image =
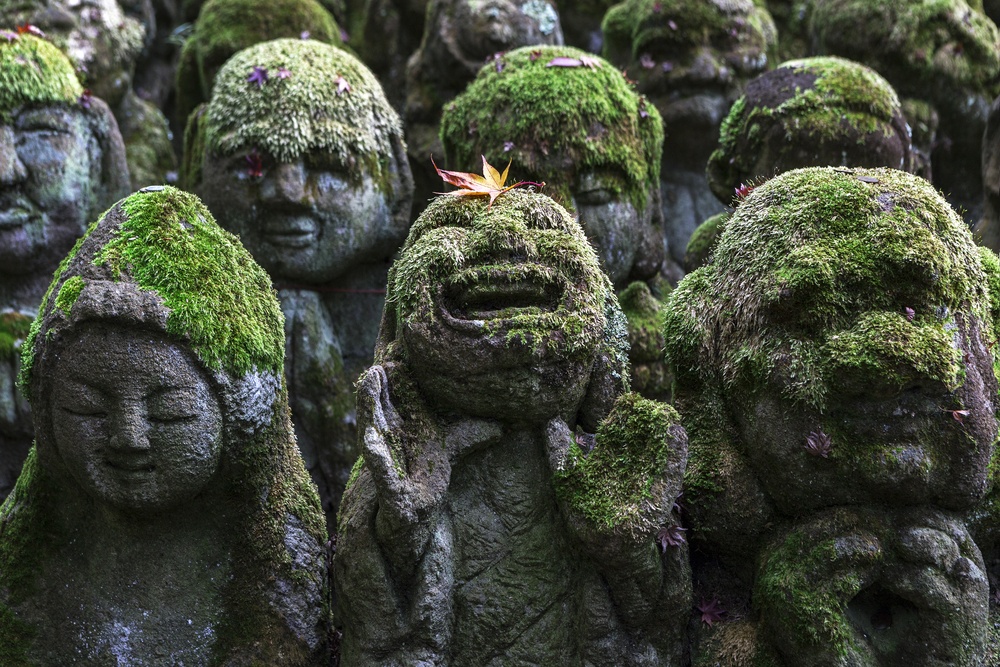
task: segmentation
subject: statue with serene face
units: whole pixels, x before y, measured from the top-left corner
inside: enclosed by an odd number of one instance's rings
[[[81,659],[96,665],[124,659],[130,665],[162,665],[165,656],[178,663],[321,665],[326,660],[325,529],[318,499],[295,447],[282,380],[282,315],[268,278],[233,237],[218,228],[198,198],[171,188],[150,188],[121,201],[101,218],[59,268],[23,350],[22,381],[32,404],[37,439],[14,491],[0,509],[0,607],[6,620],[0,627],[0,645],[11,664],[68,664]]]
[[[990,251],[975,246],[967,228],[934,187],[918,176],[890,169],[811,168],[788,171],[757,187],[737,208],[718,241],[713,261],[685,277],[666,303],[666,351],[676,378],[675,400],[691,439],[691,457],[684,484],[692,541],[706,557],[696,573],[704,600],[717,595],[723,607],[749,620],[705,631],[705,660],[719,659],[727,644],[747,635],[740,657],[748,662],[774,652],[774,664],[889,665],[976,665],[984,650],[989,589],[983,552],[996,553],[996,543],[974,543],[965,514],[978,508],[990,486],[989,466],[997,436],[995,354],[998,260]]]
[[[298,441],[331,520],[358,452],[354,424],[353,381],[370,363],[383,305],[388,259],[406,237],[412,190],[400,123],[371,73],[355,58],[337,48],[311,40],[285,39],[259,44],[238,53],[219,71],[211,101],[191,116],[186,135],[184,180],[217,216],[221,226],[234,233],[269,274],[277,287],[286,319],[286,373]]]
[[[55,268],[94,217],[127,191],[128,179],[122,142],[116,123],[106,104],[95,97],[85,100],[71,63],[54,45],[33,36],[9,33],[9,38],[0,40],[0,80],[4,81],[0,93],[0,444],[0,498],[5,497],[12,487],[31,442],[32,432],[27,403],[13,386],[17,371],[17,348],[23,340]]]
[[[334,565],[344,664],[479,665],[504,660],[520,664],[679,665],[690,606],[690,570],[673,507],[686,457],[686,440],[671,408],[628,392],[625,322],[613,292],[581,230],[564,209],[543,195],[511,190],[491,204],[442,197],[433,202],[415,224],[393,272],[375,362],[358,384],[359,428],[363,451],[341,505]]]

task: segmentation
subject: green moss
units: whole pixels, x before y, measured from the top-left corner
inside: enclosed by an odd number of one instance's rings
[[[84,280],[78,276],[72,276],[63,283],[56,297],[55,306],[61,310],[68,316],[73,305],[76,301],[85,286]]]
[[[644,524],[644,511],[652,496],[652,488],[661,478],[679,433],[679,417],[674,409],[664,404],[642,398],[638,394],[628,393],[619,398],[612,411],[599,427],[595,447],[587,454],[574,442],[571,446],[566,469],[554,475],[554,484],[558,498],[602,529],[609,528],[619,532],[635,533],[652,527]]]
[[[685,253],[685,267],[688,271],[692,271],[705,263],[714,247],[717,239],[731,216],[730,212],[722,212],[709,218],[696,228],[689,240]]]
[[[14,311],[0,313],[0,361],[10,359],[19,348],[21,343],[29,333],[33,317]]]
[[[938,193],[922,179],[889,169],[865,170],[806,169],[789,172],[757,188],[737,210],[719,240],[714,263],[694,273],[687,286],[682,283],[668,302],[666,351],[681,380],[691,374],[705,376],[705,368],[721,373],[723,385],[755,379],[743,359],[774,354],[784,339],[823,340],[836,333],[846,336],[826,349],[830,363],[827,368],[881,364],[878,368],[892,374],[892,359],[905,348],[904,341],[920,344],[920,349],[909,351],[908,363],[953,382],[953,352],[944,347],[949,312],[970,312],[982,322],[986,340],[993,340],[992,309],[980,258],[966,227]],[[880,316],[895,328],[892,341],[863,361],[847,348],[862,343],[863,333],[854,318],[865,311],[901,314],[907,306],[918,316],[915,327],[905,328],[901,318]],[[726,322],[720,333],[712,335],[717,322]]]
[[[485,200],[472,201],[467,198],[441,197],[433,201],[413,225],[404,247],[389,276],[387,300],[394,304],[398,323],[412,317],[436,317],[432,291],[445,277],[454,277],[474,259],[466,254],[472,247],[479,256],[505,258],[515,249],[527,258],[519,267],[534,281],[562,288],[564,279],[567,293],[555,310],[539,308],[519,308],[508,317],[493,318],[503,322],[504,330],[490,333],[503,334],[505,342],[532,345],[539,354],[556,347],[571,358],[592,354],[595,338],[612,335],[605,308],[618,309],[611,286],[582,230],[564,209],[547,197],[524,190],[513,190],[501,196],[490,207]],[[498,264],[475,264],[475,273],[463,272],[469,280],[479,280],[481,275],[509,280],[518,278],[509,261]],[[607,341],[613,355],[620,356],[619,340]]]
[[[634,361],[655,361],[662,358],[663,341],[662,336],[662,315],[660,302],[654,297],[646,284],[640,280],[632,283],[618,295],[619,303],[626,319],[630,349],[630,358]]]
[[[255,44],[281,38],[299,38],[303,32],[308,32],[311,39],[338,47],[343,45],[339,27],[329,12],[314,0],[278,0],[265,4],[252,0],[209,0],[202,6],[192,34],[183,46],[188,55],[182,58],[176,74],[179,94],[185,99],[178,99],[178,111],[184,119],[200,103],[208,100],[211,96],[216,74],[225,62],[236,53]],[[196,86],[188,87],[188,82],[194,82]]]
[[[580,173],[594,171],[616,177],[613,195],[625,198],[642,211],[647,205],[648,191],[658,187],[663,137],[662,120],[654,107],[632,91],[622,74],[606,61],[571,47],[524,47],[504,54],[498,62],[483,67],[468,88],[443,110],[440,133],[449,169],[481,171],[481,155],[495,165],[511,161],[512,178],[546,182],[545,192],[565,206],[572,206],[572,190]],[[555,57],[595,59],[594,67],[550,67],[546,65]]]
[[[14,110],[26,105],[64,104],[76,105],[83,91],[71,62],[60,50],[47,41],[25,34],[10,40],[0,38],[0,118],[6,121]]]
[[[219,228],[208,211],[195,196],[167,186],[158,192],[139,192],[119,202],[128,218],[94,260],[97,265],[107,265],[117,277],[126,272],[142,289],[156,291],[170,311],[167,324],[167,332],[182,338],[190,338],[192,348],[206,366],[240,376],[252,369],[282,372],[284,350],[283,317],[276,302],[259,299],[260,291],[272,292],[269,278],[252,259],[235,237]]]
[[[399,117],[389,105],[378,82],[367,68],[351,55],[334,47],[311,40],[280,39],[255,45],[234,55],[219,72],[212,97],[201,120],[204,125],[204,150],[219,155],[229,155],[255,147],[278,161],[291,161],[310,151],[325,153],[354,175],[370,174],[380,183],[389,181],[389,164],[393,151],[393,142],[403,135]],[[264,68],[270,73],[268,80],[262,87],[246,80],[256,66]],[[286,68],[291,75],[284,79],[278,77],[279,68]],[[351,89],[340,90],[337,83],[342,79]],[[199,151],[201,146],[185,149]]]

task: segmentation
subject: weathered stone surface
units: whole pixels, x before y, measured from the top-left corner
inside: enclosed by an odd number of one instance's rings
[[[234,238],[218,228],[197,198],[169,187],[137,193],[120,202],[95,224],[57,271],[22,353],[22,379],[33,408],[36,442],[13,493],[0,509],[0,654],[5,664],[249,664],[316,665],[326,664],[327,620],[324,516],[296,449],[281,379],[283,348],[280,311],[267,277]]]
[[[371,73],[353,55],[314,40],[282,39],[256,45],[237,54],[219,71],[211,101],[192,116],[186,135],[184,181],[216,215],[221,225],[235,234],[273,279],[286,317],[285,370],[298,442],[319,490],[331,523],[357,454],[353,382],[370,363],[383,307],[388,260],[405,239],[413,189],[399,121]],[[246,80],[256,66],[270,73],[260,86]]]
[[[418,220],[390,277],[390,296],[375,362],[358,385],[359,432],[363,451],[341,507],[334,564],[345,665],[594,664],[639,665],[680,664],[690,601],[690,574],[685,543],[659,546],[658,534],[678,521],[673,509],[686,459],[686,440],[672,409],[627,392],[625,323],[613,293],[581,231],[562,208],[541,195],[512,190],[488,207],[483,203],[439,197]]]

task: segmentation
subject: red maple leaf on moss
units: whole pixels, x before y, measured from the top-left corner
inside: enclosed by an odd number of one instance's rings
[[[443,170],[437,167],[432,158],[432,165],[445,182],[460,188],[457,190],[445,193],[434,193],[452,196],[490,196],[489,207],[502,194],[514,188],[524,185],[544,186],[544,183],[537,183],[522,181],[509,186],[505,186],[509,170],[510,162],[502,174],[488,163],[483,155],[483,175],[465,172]]]
[[[697,608],[701,616],[701,621],[710,627],[715,623],[721,621],[726,612],[721,606],[717,598],[713,597],[712,599],[707,601],[703,598]]]

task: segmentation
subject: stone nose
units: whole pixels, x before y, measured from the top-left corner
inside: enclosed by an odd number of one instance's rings
[[[263,202],[278,203],[304,203],[307,195],[306,183],[307,179],[307,172],[302,160],[294,162],[279,162],[267,172],[261,185],[260,195]]]
[[[27,179],[27,169],[21,161],[16,150],[16,139],[13,131],[10,127],[0,126],[0,185],[10,186],[21,182]]]
[[[145,412],[144,406],[139,403],[123,403],[118,409],[114,415],[111,426],[110,443],[111,448],[122,451],[147,451],[150,447],[148,432],[149,427]]]

